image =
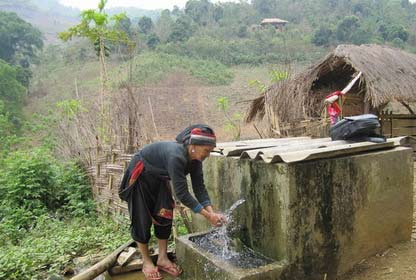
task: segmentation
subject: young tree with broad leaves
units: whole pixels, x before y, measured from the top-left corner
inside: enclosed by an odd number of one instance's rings
[[[100,96],[101,118],[100,135],[102,140],[106,141],[105,134],[107,130],[105,126],[106,113],[105,112],[105,90],[106,92],[108,78],[106,66],[106,57],[110,55],[110,51],[109,44],[127,44],[131,47],[133,47],[133,43],[125,32],[119,28],[120,23],[126,18],[125,12],[111,16],[109,16],[104,10],[105,6],[108,0],[100,0],[98,6],[98,10],[91,9],[82,11],[81,16],[81,23],[70,28],[66,31],[59,34],[60,39],[67,41],[75,37],[79,37],[86,38],[91,41],[97,53],[100,63],[100,75],[101,81]]]
[[[103,96],[106,85],[108,79],[106,65],[106,58],[109,54],[110,49],[107,45],[111,43],[113,44],[122,43],[132,44],[132,43],[125,32],[118,28],[117,28],[121,21],[126,18],[125,12],[111,16],[111,17],[103,11],[108,0],[100,0],[98,6],[98,10],[90,9],[81,12],[81,23],[70,28],[66,31],[59,34],[60,39],[67,41],[75,37],[80,37],[89,39],[93,44],[100,62],[101,88],[101,105],[103,110],[104,103]]]

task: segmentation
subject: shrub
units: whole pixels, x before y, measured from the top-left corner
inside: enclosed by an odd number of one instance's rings
[[[18,245],[9,244],[3,245],[0,251],[0,279],[21,280],[29,280],[46,279],[48,274],[55,273],[59,273],[66,265],[70,265],[73,258],[84,255],[98,252],[106,254],[114,250],[130,238],[127,227],[122,226],[107,218],[101,218],[93,216],[85,217],[83,219],[63,220],[54,219],[48,216],[42,216],[37,218],[37,226],[23,236]]]
[[[58,163],[52,156],[49,150],[44,148],[37,148],[31,151],[19,151],[10,153],[2,162],[0,173],[0,228],[5,234],[7,238],[0,241],[15,243],[24,235],[26,231],[36,226],[37,217],[47,215],[54,216],[58,215],[62,217],[66,215],[73,216],[78,216],[90,213],[94,211],[94,205],[90,191],[85,176],[79,167],[72,163],[66,164]]]

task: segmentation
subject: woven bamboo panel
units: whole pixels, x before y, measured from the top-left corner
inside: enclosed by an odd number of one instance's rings
[[[100,212],[118,215],[128,215],[127,204],[119,198],[118,193],[119,185],[124,174],[124,171],[133,155],[123,153],[120,149],[116,149],[113,147],[107,146],[94,149],[96,154],[92,161],[92,166],[87,167],[86,171],[90,178],[92,185],[92,191]]]

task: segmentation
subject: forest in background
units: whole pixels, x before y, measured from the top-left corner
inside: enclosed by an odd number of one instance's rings
[[[109,79],[107,85],[108,103],[117,105],[114,100],[125,100],[124,89],[142,88],[146,91],[166,80],[176,80],[178,73],[185,73],[184,84],[190,83],[192,90],[201,86],[209,93],[205,97],[221,108],[215,113],[223,118],[217,124],[227,124],[235,134],[241,120],[236,102],[245,91],[249,80],[259,79],[255,93],[260,91],[281,72],[272,72],[272,76],[266,77],[270,70],[300,67],[318,59],[336,45],[345,43],[358,44],[370,43],[385,44],[416,53],[416,5],[406,0],[366,0],[362,1],[306,0],[257,0],[234,3],[212,3],[206,0],[189,0],[185,7],[159,11],[129,11],[112,25],[105,26],[106,31],[124,34],[123,40],[111,40],[103,37],[101,49],[95,41],[84,37],[67,43],[57,40],[57,34],[80,22],[79,11],[64,7],[54,0],[28,0],[10,1],[0,0],[0,241],[3,249],[0,253],[0,279],[45,279],[45,275],[62,272],[76,256],[107,252],[129,238],[126,221],[119,223],[97,213],[83,163],[77,155],[81,150],[70,150],[62,157],[62,142],[72,140],[77,131],[71,129],[84,120],[92,130],[87,133],[94,139],[101,129],[96,101],[100,90],[99,56],[102,51],[106,59]],[[258,26],[262,19],[275,17],[290,21],[283,31]],[[121,10],[108,11],[108,16],[120,15]],[[167,89],[173,84],[161,84]],[[55,14],[60,18],[44,16]],[[77,80],[77,73],[84,80]]]

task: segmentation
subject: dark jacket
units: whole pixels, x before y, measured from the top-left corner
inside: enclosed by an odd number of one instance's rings
[[[196,213],[200,212],[202,208],[211,204],[209,197],[204,184],[202,166],[202,162],[195,160],[191,162],[188,158],[188,152],[185,145],[175,142],[157,142],[145,146],[139,152],[135,154],[129,167],[133,165],[132,162],[143,161],[145,171],[159,177],[165,177],[171,180],[175,194],[179,201]],[[186,178],[186,174],[190,174],[191,178],[193,191],[197,200],[190,194]],[[126,181],[123,177],[122,185]],[[125,176],[125,178],[128,171],[127,169]]]

